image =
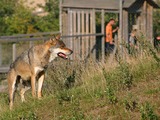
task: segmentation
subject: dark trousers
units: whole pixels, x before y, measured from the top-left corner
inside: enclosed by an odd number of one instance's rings
[[[113,45],[115,44],[110,44],[109,42],[105,42],[105,54],[108,55],[113,52],[115,46]]]

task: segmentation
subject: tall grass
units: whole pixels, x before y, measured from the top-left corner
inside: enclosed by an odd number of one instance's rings
[[[18,120],[16,119],[25,120],[43,120],[47,119],[60,120],[96,120],[113,119],[124,120],[135,119],[137,120],[142,119],[155,120],[159,118],[158,109],[156,109],[160,107],[159,100],[160,100],[158,96],[160,92],[159,85],[160,83],[159,78],[160,78],[159,74],[160,70],[159,65],[159,56],[153,48],[149,45],[143,44],[141,48],[141,52],[138,53],[136,58],[131,56],[126,60],[117,61],[114,58],[114,62],[108,62],[104,63],[98,62],[92,60],[88,60],[87,64],[82,62],[77,61],[66,61],[61,59],[57,59],[48,69],[46,73],[46,76],[43,87],[43,99],[39,101],[32,98],[30,92],[28,92],[26,97],[27,101],[26,103],[21,103],[17,92],[13,111],[8,111],[8,105],[7,94],[0,94],[0,119],[5,120],[9,119]],[[151,51],[145,54],[147,50]],[[143,51],[145,51],[144,55]]]

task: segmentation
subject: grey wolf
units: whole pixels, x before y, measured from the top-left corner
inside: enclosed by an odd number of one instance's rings
[[[36,81],[38,81],[37,95],[39,100],[42,96],[42,87],[45,76],[45,70],[48,65],[57,57],[61,57],[62,58],[67,59],[69,55],[70,55],[74,52],[72,50],[66,47],[64,43],[60,40],[60,35],[58,35],[53,39],[51,39],[42,44],[36,45],[32,47],[24,52],[11,64],[7,77],[8,84],[9,98],[9,105],[10,109],[12,109],[14,100],[15,92],[19,83],[21,82],[23,86],[20,90],[20,94],[22,102],[25,101],[24,94],[31,86],[32,92],[32,96],[35,97],[36,97]]]

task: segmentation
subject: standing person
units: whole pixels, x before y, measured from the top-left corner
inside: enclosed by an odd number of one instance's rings
[[[154,42],[154,44],[155,48],[159,51],[157,52],[160,52],[160,36],[157,36]]]
[[[132,55],[136,55],[136,52],[138,48],[137,43],[137,30],[135,27],[131,32],[129,40],[129,53]]]
[[[113,51],[114,47],[113,37],[113,33],[114,33],[118,30],[118,26],[117,28],[113,30],[113,25],[115,24],[115,20],[114,19],[110,19],[107,25],[106,26],[106,36],[105,47],[105,51],[107,55],[111,52]]]
[[[160,30],[156,29],[154,32],[154,46],[156,49],[156,51],[157,49],[159,53],[160,51]]]
[[[133,30],[132,31],[130,35],[129,41],[129,45],[132,46],[133,46],[137,48],[137,35],[136,37],[137,30],[135,29]]]

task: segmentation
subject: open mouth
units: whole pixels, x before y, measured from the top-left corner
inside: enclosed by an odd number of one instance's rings
[[[61,52],[60,51],[57,55],[62,58],[64,59],[68,59],[67,55]]]

